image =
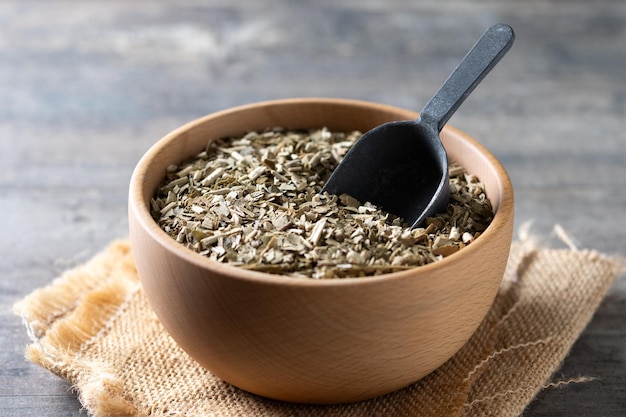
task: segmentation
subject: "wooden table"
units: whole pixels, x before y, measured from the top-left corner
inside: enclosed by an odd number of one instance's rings
[[[67,382],[23,360],[23,349],[29,340],[19,319],[10,312],[12,304],[32,290],[49,282],[61,271],[91,257],[112,239],[127,236],[126,202],[129,177],[136,162],[152,143],[174,128],[201,115],[240,104],[282,97],[322,96],[364,99],[419,110],[485,28],[496,21],[509,22],[518,32],[513,49],[449,122],[486,144],[508,169],[516,190],[516,225],[533,221],[532,231],[550,238],[554,224],[560,224],[581,246],[612,254],[626,255],[626,4],[622,0],[550,2],[412,1],[395,0],[295,2],[283,0],[253,2],[249,1],[128,2],[2,1],[0,5],[0,182],[2,232],[0,242],[0,416],[79,416],[81,407]],[[565,377],[583,375],[598,378],[594,382],[543,391],[527,410],[527,416],[626,416],[626,281],[623,276],[613,287],[560,370]]]

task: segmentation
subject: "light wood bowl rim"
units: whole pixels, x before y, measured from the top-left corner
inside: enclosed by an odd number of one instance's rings
[[[426,279],[432,270],[445,267],[451,264],[461,262],[472,256],[488,243],[492,236],[505,229],[513,214],[513,188],[508,173],[495,156],[485,147],[469,135],[449,125],[444,126],[442,134],[448,133],[458,136],[475,148],[496,173],[496,178],[502,191],[497,202],[491,201],[495,209],[495,215],[489,226],[474,242],[455,253],[435,262],[406,270],[376,276],[332,279],[303,279],[282,275],[248,270],[226,263],[217,262],[201,255],[177,242],[158,226],[150,214],[149,205],[145,204],[144,195],[143,178],[150,169],[151,162],[167,142],[174,140],[183,133],[197,126],[229,114],[274,105],[297,105],[306,104],[339,105],[375,108],[385,111],[407,113],[416,119],[420,113],[394,106],[361,100],[333,98],[319,98],[311,97],[268,100],[238,106],[215,112],[195,119],[170,132],[151,146],[137,164],[131,178],[129,192],[130,208],[139,224],[153,239],[174,255],[185,261],[235,279],[267,284],[298,286],[360,286],[373,285],[381,281]]]

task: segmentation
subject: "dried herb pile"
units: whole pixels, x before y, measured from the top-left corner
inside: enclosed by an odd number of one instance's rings
[[[492,220],[493,212],[480,180],[452,162],[450,168],[451,199],[446,213],[427,219],[427,227],[411,230],[398,218],[382,211],[368,203],[361,203],[346,195],[338,196],[319,193],[325,181],[361,133],[357,132],[343,133],[322,129],[307,131],[289,131],[277,128],[263,132],[251,132],[240,138],[228,138],[211,142],[203,152],[181,165],[168,167],[166,178],[152,200],[152,215],[162,229],[178,242],[197,252],[214,260],[257,271],[318,279],[370,276],[403,270],[430,263],[456,252],[476,239]]]

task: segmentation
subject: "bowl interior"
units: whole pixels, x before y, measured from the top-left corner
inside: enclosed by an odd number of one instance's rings
[[[336,131],[358,130],[364,132],[383,123],[398,120],[416,119],[419,113],[390,106],[353,100],[329,99],[286,99],[247,105],[215,113],[193,121],[175,130],[162,139],[147,152],[137,166],[131,184],[131,198],[140,203],[135,207],[140,221],[158,239],[167,245],[174,245],[186,251],[192,252],[175,243],[166,233],[162,231],[150,215],[150,201],[165,175],[166,168],[172,164],[179,164],[205,149],[209,141],[224,137],[242,135],[252,130],[261,131],[268,128],[279,127],[294,129],[306,129],[324,127]],[[505,190],[512,190],[506,171],[491,153],[475,140],[450,126],[446,126],[441,133],[441,139],[450,159],[456,160],[485,184],[486,193],[497,216],[487,230],[497,228],[498,218],[497,213],[504,200],[510,197],[505,195]]]

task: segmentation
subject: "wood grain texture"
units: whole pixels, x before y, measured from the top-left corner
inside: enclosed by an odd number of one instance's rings
[[[620,226],[626,209],[626,3],[620,0],[549,2],[536,0],[523,2],[437,1],[290,2],[196,1],[111,2],[27,1],[0,2],[0,187],[2,206],[0,246],[0,415],[78,415],[79,404],[64,381],[23,361],[22,351],[28,339],[19,320],[10,313],[11,304],[35,288],[46,284],[63,269],[89,258],[114,238],[127,235],[127,188],[133,166],[153,142],[179,125],[207,113],[245,103],[284,97],[323,96],[363,99],[419,110],[485,27],[499,20],[512,24],[518,37],[512,50],[449,122],[483,142],[507,168],[516,190],[516,225],[532,220],[536,232],[550,237],[552,225],[559,223],[583,246],[614,254],[626,255],[626,228]],[[622,277],[614,286],[560,370],[565,377],[583,375],[599,378],[595,382],[544,391],[526,412],[528,416],[626,415],[626,282]]]
[[[392,392],[418,380],[440,366],[462,347],[483,320],[498,290],[507,261],[513,228],[513,189],[506,172],[493,155],[473,139],[457,130],[445,128],[440,136],[449,156],[481,179],[496,212],[490,227],[471,245],[440,262],[382,277],[345,280],[297,280],[229,266],[209,260],[181,246],[159,228],[150,213],[150,199],[163,179],[167,166],[189,158],[206,148],[207,141],[277,125],[300,129],[324,126],[331,130],[366,131],[384,122],[417,118],[414,112],[353,100],[294,99],[265,102],[216,113],[187,124],[158,142],[141,160],[131,178],[129,201],[130,236],[138,271],[145,293],[161,322],[183,349],[217,376],[245,390],[274,399],[307,403],[333,403],[357,401]]]

